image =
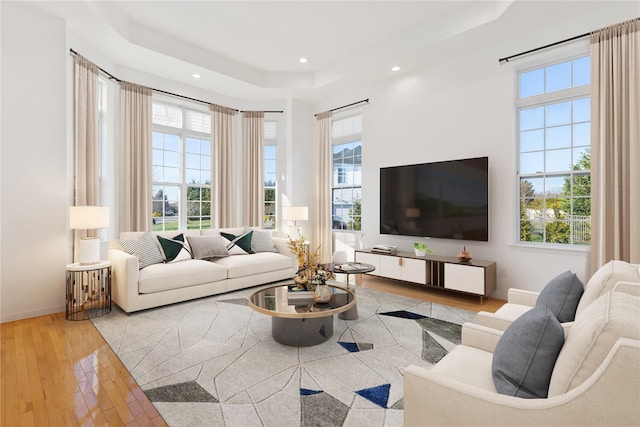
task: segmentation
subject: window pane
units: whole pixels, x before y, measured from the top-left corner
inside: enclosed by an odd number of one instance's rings
[[[566,171],[571,170],[571,149],[565,149],[561,150],[546,151],[546,172],[553,172]]]
[[[276,155],[276,146],[271,145],[267,145],[265,146],[264,147],[264,155],[265,159],[274,159],[275,161]]]
[[[568,183],[569,176],[560,176],[554,177],[546,178],[545,183],[545,191],[547,196],[552,195],[558,195],[563,194],[564,190],[565,183]]]
[[[159,132],[152,132],[152,148],[157,149],[162,149],[163,147],[163,134]]]
[[[573,126],[573,146],[590,146],[591,142],[590,127],[590,123],[581,123]]]
[[[564,89],[567,89],[571,87],[571,62],[565,62],[559,64],[553,65],[546,68],[546,92],[551,92]]]
[[[541,95],[544,91],[544,69],[538,69],[532,71],[520,74],[520,98],[523,98],[536,95]]]
[[[571,126],[561,126],[559,127],[548,128],[546,131],[546,148],[547,150],[551,149],[562,148],[571,146]]]
[[[523,152],[543,150],[544,148],[544,130],[540,129],[535,130],[520,132],[520,151]]]
[[[168,104],[153,102],[152,105],[152,123],[162,125],[178,128],[182,128],[182,113],[180,107]]]
[[[164,134],[164,149],[166,150],[179,152],[180,148],[180,139],[178,135],[170,134]]]
[[[573,81],[573,87],[576,87],[590,84],[590,56],[585,56],[587,57],[580,58],[573,61],[573,69],[572,73]]]
[[[545,126],[555,126],[560,125],[567,124],[571,123],[571,102],[566,102],[564,103],[558,103],[546,106],[545,109]]]
[[[586,147],[581,147],[573,149],[573,163],[572,165],[574,170],[590,170],[590,146],[584,146]]]
[[[520,174],[528,174],[540,172],[544,172],[544,152],[540,151],[541,152],[522,153],[520,156]]]
[[[540,107],[535,108],[525,109],[521,110],[520,115],[520,131],[535,129],[544,127],[544,108]]]
[[[590,99],[588,98],[580,99],[572,102],[573,106],[573,123],[580,122],[586,122],[590,121],[590,113],[591,115],[590,106]]]
[[[195,131],[205,133],[211,133],[211,114],[192,110],[184,110],[185,115],[185,119],[184,128]]]
[[[187,137],[186,139],[185,137],[185,151],[188,153],[200,154],[200,140],[192,138]]]
[[[204,171],[210,171],[211,169],[211,156],[201,155],[200,162],[200,168]]]
[[[180,156],[178,152],[172,151],[165,151],[164,154],[164,165],[167,166],[178,168],[180,167]]]
[[[195,154],[186,154],[186,166],[187,168],[198,169],[200,166],[200,156]]]
[[[521,198],[525,198],[542,197],[544,193],[544,178],[521,178],[520,185],[520,194]]]
[[[200,179],[200,171],[195,169],[186,169],[185,172],[186,176],[185,177],[186,183],[193,184],[202,184],[201,180]]]

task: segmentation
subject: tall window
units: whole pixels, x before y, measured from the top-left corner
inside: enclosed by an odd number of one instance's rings
[[[332,121],[333,162],[332,197],[332,219],[333,229],[340,230],[361,230],[361,218],[362,182],[361,178],[362,168],[362,115],[356,115]]]
[[[211,184],[212,180],[211,161],[211,124],[210,113],[187,108],[182,106],[153,101],[153,134],[152,138],[153,150],[152,168],[153,178],[153,230],[204,229],[211,227]]]
[[[590,244],[590,100],[589,92],[590,76],[590,56],[583,56],[578,58],[519,73],[519,92],[517,101],[519,156],[518,179],[520,191],[520,241],[584,245]]]
[[[275,229],[276,225],[276,203],[277,163],[277,123],[274,121],[264,121],[264,192],[265,214],[263,226],[266,229]]]

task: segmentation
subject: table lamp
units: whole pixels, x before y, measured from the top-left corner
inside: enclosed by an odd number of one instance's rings
[[[87,236],[80,238],[78,245],[78,262],[82,265],[98,264],[100,260],[100,238],[96,236],[92,235],[95,229],[105,228],[109,226],[109,208],[98,206],[71,206],[69,213],[69,221],[71,229],[80,230],[87,230]]]
[[[302,237],[301,228],[297,223],[298,220],[308,220],[308,207],[304,206],[303,207],[295,206],[284,206],[282,212],[283,219],[289,221],[293,221],[294,223],[292,227],[296,229],[298,233],[298,237]]]

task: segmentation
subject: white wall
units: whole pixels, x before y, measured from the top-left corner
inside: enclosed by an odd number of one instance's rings
[[[67,244],[68,177],[67,172],[67,65],[65,25],[63,21],[11,2],[1,2],[2,13],[1,68],[2,101],[1,160],[1,232],[0,318],[2,322],[49,313],[64,311],[65,293],[65,265],[68,261]]]

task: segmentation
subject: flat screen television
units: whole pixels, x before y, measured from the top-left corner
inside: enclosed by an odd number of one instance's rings
[[[479,241],[488,241],[488,157],[474,158],[380,168],[380,234],[388,234]]]

